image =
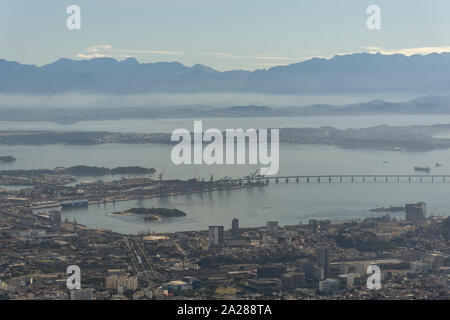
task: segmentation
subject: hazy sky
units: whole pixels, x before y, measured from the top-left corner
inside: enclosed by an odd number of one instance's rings
[[[201,63],[220,70],[268,68],[275,65],[293,63],[313,57],[328,57],[343,53],[380,51],[386,53],[400,52],[406,54],[450,51],[450,0],[421,1],[415,0],[259,0],[122,0],[0,0],[0,58],[38,65],[46,64],[63,57],[75,59],[109,56],[121,59],[130,56],[136,57],[140,62],[178,61],[186,65]],[[81,7],[81,30],[67,30],[66,25],[66,8],[73,3]],[[367,17],[366,8],[373,3],[381,8],[381,30],[369,31],[366,26]]]

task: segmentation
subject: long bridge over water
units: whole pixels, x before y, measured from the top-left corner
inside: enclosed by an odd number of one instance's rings
[[[398,182],[433,182],[438,181],[443,182],[450,181],[450,175],[434,175],[424,174],[420,175],[416,174],[412,175],[408,174],[353,174],[344,174],[338,175],[334,174],[332,175],[298,175],[276,176],[269,176],[247,177],[236,179],[231,179],[226,181],[233,182],[253,182],[268,183],[271,181],[278,183],[282,181],[287,183],[293,181],[297,183],[322,182],[351,182],[382,181],[387,182],[391,181]]]

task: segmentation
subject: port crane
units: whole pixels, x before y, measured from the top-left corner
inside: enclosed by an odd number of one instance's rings
[[[199,181],[204,182],[205,180],[205,179],[200,177],[200,176],[196,170],[194,168],[195,177],[191,180],[195,180],[201,182]]]
[[[218,180],[221,183],[219,184],[225,185],[225,186],[229,184],[232,179],[227,174],[226,176]]]
[[[165,167],[161,173],[160,172],[158,177],[159,179],[160,184],[161,183],[164,176],[165,171]]]
[[[258,174],[259,170],[260,169],[256,169],[254,172],[244,177],[247,181],[247,183],[251,183],[255,178],[262,178],[265,176]]]
[[[158,177],[159,179],[159,190],[160,198],[163,198],[163,191],[162,182],[164,175],[165,171],[165,167],[161,173],[160,172]]]
[[[214,182],[214,174],[212,174],[209,172],[208,171],[209,179],[208,188],[210,191]]]

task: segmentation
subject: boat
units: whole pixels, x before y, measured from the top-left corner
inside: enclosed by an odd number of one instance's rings
[[[429,172],[431,171],[430,167],[421,167],[415,166],[414,169],[416,171]]]
[[[405,210],[405,206],[392,206],[387,208],[383,207],[378,207],[368,210],[371,212],[398,212],[403,211]]]
[[[437,167],[441,167],[443,165],[439,163],[436,163],[435,166]]]
[[[75,201],[65,201],[61,203],[61,207],[64,208],[81,207],[85,207],[89,205],[88,200],[77,200]]]

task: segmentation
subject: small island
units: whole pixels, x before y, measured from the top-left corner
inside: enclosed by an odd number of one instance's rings
[[[70,167],[68,168],[64,168],[64,172],[70,175],[77,176],[94,176],[115,175],[138,175],[153,174],[157,171],[152,168],[145,168],[137,166],[110,168],[99,167],[82,165]]]
[[[133,208],[120,212],[114,212],[110,215],[137,215],[142,216],[144,220],[149,221],[156,222],[160,221],[164,219],[180,217],[186,216],[186,213],[182,211],[177,209],[159,208]]]
[[[11,163],[16,161],[17,159],[11,156],[0,156],[0,163]]]

